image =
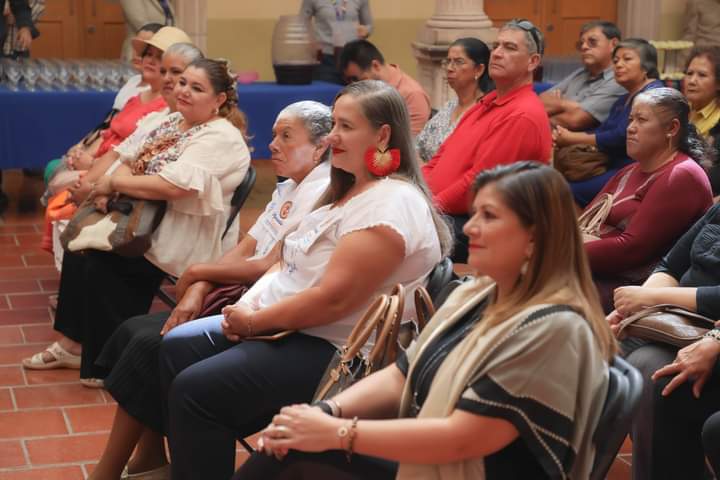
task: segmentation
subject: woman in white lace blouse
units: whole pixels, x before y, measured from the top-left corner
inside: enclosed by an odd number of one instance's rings
[[[486,44],[479,39],[468,37],[459,39],[452,43],[448,51],[447,57],[443,62],[443,66],[447,71],[447,83],[454,91],[456,96],[447,102],[426,124],[416,139],[417,150],[422,161],[427,162],[433,157],[442,143],[453,130],[464,113],[468,109],[487,93],[494,88],[487,72],[487,66],[489,59],[489,50]]]

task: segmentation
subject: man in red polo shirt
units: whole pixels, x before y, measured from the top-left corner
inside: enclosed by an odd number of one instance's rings
[[[489,74],[495,83],[497,89],[483,97],[477,104],[467,111],[453,132],[441,146],[436,154],[422,169],[437,207],[452,218],[456,241],[454,261],[464,263],[467,258],[467,239],[462,233],[462,227],[467,220],[470,203],[469,192],[474,179],[480,171],[502,164],[506,164],[522,160],[536,160],[549,164],[552,142],[549,120],[542,103],[532,89],[533,72],[539,66],[543,49],[543,35],[531,22],[524,20],[512,20],[501,28],[490,57]]]

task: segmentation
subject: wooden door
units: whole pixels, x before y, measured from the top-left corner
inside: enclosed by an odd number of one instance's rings
[[[592,20],[607,20],[613,22],[617,22],[617,1],[608,0],[484,0],[485,13],[492,19],[495,26],[500,26],[507,21],[513,18],[527,18],[540,28],[545,36],[546,46],[545,53],[551,55],[569,55],[575,53],[575,44],[578,38],[580,27],[585,23]]]
[[[115,59],[120,58],[122,45],[126,29],[124,19],[120,5],[102,0],[46,0],[46,8],[37,25],[41,35],[32,43],[31,54],[33,58],[102,58]]]
[[[546,44],[548,45],[547,52],[554,55],[571,55],[576,51],[575,44],[578,40],[580,28],[587,22],[595,20],[607,20],[613,22],[617,22],[617,2],[602,0],[546,0],[544,20],[541,28],[545,34]]]
[[[47,0],[44,12],[39,21],[37,27],[42,34],[32,42],[31,51],[32,56],[38,58],[77,58],[82,56],[80,49],[79,34],[82,15],[81,6],[81,0]]]
[[[116,3],[109,3],[104,0],[83,0],[84,6],[84,22],[82,34],[84,58],[120,58],[122,45],[127,32],[121,6]]]

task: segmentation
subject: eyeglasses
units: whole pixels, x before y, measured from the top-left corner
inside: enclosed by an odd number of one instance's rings
[[[465,59],[461,58],[444,58],[441,62],[441,66],[443,69],[447,69],[451,67],[454,69],[459,69],[468,63]]]
[[[575,46],[578,51],[581,51],[584,44],[586,43],[589,48],[594,48],[598,46],[600,41],[600,40],[594,37],[590,37],[584,40],[582,39],[576,42]]]
[[[542,34],[539,30],[533,23],[526,19],[515,19],[508,22],[507,26],[517,27],[530,34],[531,37],[536,47],[538,54],[543,55],[544,51],[544,46],[542,38]]]

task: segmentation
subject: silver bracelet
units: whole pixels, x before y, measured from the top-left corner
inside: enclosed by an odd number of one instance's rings
[[[330,408],[332,413],[330,414],[334,417],[342,418],[342,410],[339,404],[339,403],[334,400],[330,399],[328,399],[324,401]]]
[[[703,338],[710,338],[720,343],[720,329],[716,328],[714,328],[706,332],[703,336]]]

